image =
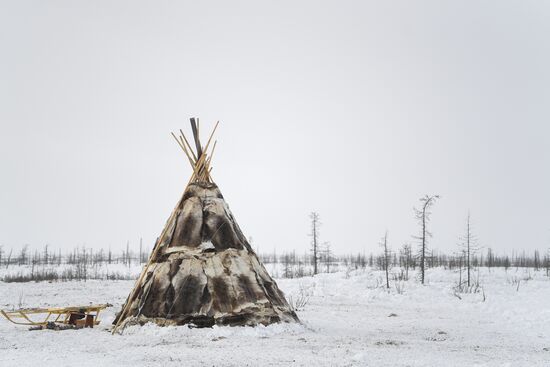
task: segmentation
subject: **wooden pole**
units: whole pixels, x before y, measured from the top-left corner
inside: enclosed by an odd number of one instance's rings
[[[195,142],[196,149],[197,153],[197,155],[199,158],[202,154],[202,148],[200,142],[200,138],[198,134],[198,131],[197,126],[195,121],[195,117],[190,119],[193,135]]]
[[[171,133],[174,138],[178,144],[184,152],[188,158],[192,168],[194,167],[194,163],[191,158],[185,147],[176,136],[174,133]]]
[[[187,145],[188,150],[192,153],[195,163],[197,160],[197,158],[194,152],[191,148],[191,147],[184,134],[182,130],[180,128],[180,132],[184,140]]]
[[[185,146],[184,141],[180,135],[180,142],[181,142],[184,149],[184,151],[188,158],[191,164],[192,169],[196,163],[196,161],[191,157],[190,153]]]

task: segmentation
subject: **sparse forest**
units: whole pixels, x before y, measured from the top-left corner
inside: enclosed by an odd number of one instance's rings
[[[26,246],[17,252],[0,248],[0,280],[7,282],[88,280],[113,280],[134,279],[141,266],[147,261],[148,253],[139,248],[133,249],[129,246],[123,251],[115,252],[108,249],[96,249],[77,247],[70,251],[64,252],[60,250],[52,251],[50,246],[43,247],[40,251]],[[397,252],[390,249],[388,239],[385,235],[381,243],[382,250],[377,253],[362,253],[339,255],[332,252],[329,247],[319,251],[316,259],[310,252],[299,253],[295,251],[264,253],[257,255],[272,273],[273,277],[290,279],[312,276],[316,273],[330,273],[368,268],[379,269],[388,274],[388,284],[395,278],[408,280],[413,272],[422,272],[422,258],[414,255],[410,244],[404,244]],[[540,251],[529,252],[523,251],[510,254],[497,254],[490,248],[483,250],[473,250],[475,246],[471,243],[469,253],[467,246],[452,254],[447,254],[434,249],[427,252],[424,258],[425,270],[438,267],[456,272],[460,283],[469,288],[473,280],[476,269],[481,267],[486,269],[501,268],[506,270],[523,268],[541,272],[550,277],[550,251],[546,251],[542,256]]]

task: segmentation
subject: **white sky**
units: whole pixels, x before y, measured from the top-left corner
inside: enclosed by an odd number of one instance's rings
[[[469,208],[480,243],[499,252],[550,247],[550,21],[550,3],[541,1],[400,1],[311,1],[243,2],[87,1],[0,1],[0,244],[9,247],[50,245],[63,248],[78,246],[123,248],[128,239],[136,247],[140,235],[150,247],[182,192],[191,170],[169,133],[183,127],[189,132],[188,117],[199,116],[203,130],[220,120],[213,175],[246,235],[263,251],[295,249],[302,253],[309,245],[308,213],[314,209],[322,215],[322,241],[329,241],[338,253],[379,251],[377,243],[387,228],[392,248],[397,249],[417,231],[412,208],[425,193],[442,195],[432,212],[433,248],[452,251],[462,232]]]

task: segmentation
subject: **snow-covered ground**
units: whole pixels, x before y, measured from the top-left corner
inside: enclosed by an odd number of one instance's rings
[[[99,327],[93,329],[56,331],[35,331],[0,320],[0,366],[261,366],[550,366],[550,280],[542,273],[513,268],[506,272],[502,269],[481,270],[480,281],[484,288],[484,293],[454,295],[453,287],[458,277],[456,273],[441,269],[430,269],[425,287],[413,279],[404,283],[402,295],[393,287],[389,292],[381,286],[383,274],[369,269],[320,275],[298,279],[279,279],[278,284],[292,300],[309,296],[308,302],[298,314],[303,324],[282,324],[266,327],[215,327],[211,329],[191,329],[187,327],[159,327],[151,325],[127,328],[123,335],[111,335],[107,329],[133,285],[133,281],[104,281],[41,283],[0,283],[0,309],[21,306],[59,306],[88,303],[111,303],[115,306],[107,310]]]

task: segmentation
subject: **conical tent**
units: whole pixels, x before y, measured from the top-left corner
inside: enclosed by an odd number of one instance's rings
[[[190,119],[195,145],[194,150],[181,130],[179,136],[172,134],[184,152],[193,170],[192,176],[183,194],[156,243],[147,263],[128,298],[114,321],[113,333],[122,326],[131,323],[155,322],[160,325],[173,325],[192,324],[196,326],[229,325],[251,325],[298,321],[297,317],[275,282],[267,272],[240,229],[216,184],[212,181],[210,165],[216,142],[208,154],[211,141],[218,124],[214,128],[205,146],[200,145],[198,120]]]

